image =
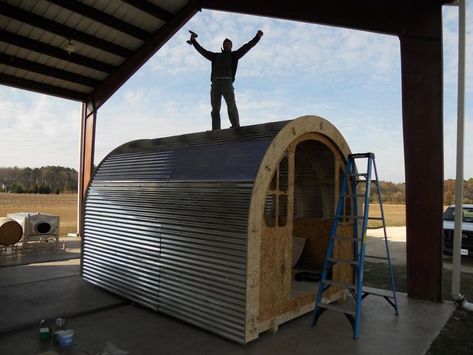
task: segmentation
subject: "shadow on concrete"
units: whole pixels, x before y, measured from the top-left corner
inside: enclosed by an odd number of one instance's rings
[[[93,286],[85,282],[80,278],[78,265],[50,265],[34,264],[32,265],[20,266],[9,268],[1,268],[0,273],[0,298],[2,302],[2,308],[0,320],[0,334],[6,334],[23,329],[37,327],[42,319],[51,321],[57,318],[69,318],[99,310],[130,303],[122,298]]]
[[[342,314],[327,312],[321,317],[316,327],[310,327],[311,315],[306,315],[282,325],[276,334],[264,334],[257,340],[244,346],[237,344],[164,315],[133,305],[108,310],[73,319],[67,324],[75,333],[75,340],[73,345],[65,351],[61,349],[61,354],[99,354],[107,341],[134,355],[171,354],[205,354],[209,355],[232,354],[276,355],[299,354],[364,354],[424,354],[453,311],[453,305],[410,300],[403,294],[399,294],[400,315],[396,317],[391,308],[383,299],[369,296],[364,303],[361,338],[353,341],[351,326]],[[50,342],[39,342],[37,328],[7,337],[0,337],[0,345],[6,354],[34,354],[48,350],[60,351],[57,346]]]

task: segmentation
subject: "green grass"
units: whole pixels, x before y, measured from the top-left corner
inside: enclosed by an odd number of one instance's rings
[[[426,355],[444,355],[448,354],[469,355],[473,354],[473,313],[458,308],[452,315],[446,324],[432,344]],[[390,288],[387,277],[387,266],[383,264],[371,263],[367,262],[365,265],[365,285],[372,287],[388,289]],[[406,271],[406,266],[393,265],[393,270],[395,277],[397,291],[403,292],[407,292]],[[469,301],[473,301],[473,274],[462,273],[461,278],[461,282],[462,292]],[[446,300],[451,300],[450,289],[451,291],[451,271],[445,270],[443,272],[442,296]]]

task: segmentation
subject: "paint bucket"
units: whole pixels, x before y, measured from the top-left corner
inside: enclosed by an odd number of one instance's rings
[[[59,346],[64,347],[70,346],[72,344],[74,336],[74,331],[70,329],[66,330],[61,330],[56,332],[57,338],[59,345]]]

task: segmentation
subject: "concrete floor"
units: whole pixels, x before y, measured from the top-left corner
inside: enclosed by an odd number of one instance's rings
[[[58,244],[50,244],[46,243],[42,244],[31,244],[31,247],[23,249],[22,247],[4,248],[0,248],[0,267],[6,267],[20,265],[26,265],[34,263],[42,263],[46,261],[58,261],[76,259],[80,257],[80,239],[76,237],[65,237],[61,236]]]
[[[61,354],[100,354],[107,341],[133,355],[172,354],[385,354],[424,354],[454,310],[454,306],[448,303],[438,304],[408,299],[405,294],[398,294],[400,315],[396,317],[390,305],[381,298],[370,296],[364,300],[361,338],[353,341],[351,326],[343,315],[328,311],[322,315],[316,328],[309,327],[311,315],[303,316],[281,326],[276,334],[264,334],[257,340],[245,346],[236,344],[177,320],[132,304],[116,296],[85,283],[79,278],[78,260],[0,268],[0,299],[2,303],[0,322],[0,354],[38,354],[51,350]],[[66,317],[69,328],[75,330],[75,340],[71,347],[61,348],[50,342],[42,342],[38,339],[39,323],[41,319],[54,319],[58,317]]]

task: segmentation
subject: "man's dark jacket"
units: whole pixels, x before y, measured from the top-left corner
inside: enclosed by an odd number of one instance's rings
[[[253,39],[235,51],[227,51],[223,50],[219,53],[208,51],[201,46],[194,38],[192,42],[198,52],[212,63],[211,80],[212,81],[216,78],[231,78],[234,82],[238,64],[238,60],[244,56],[249,50],[257,44],[260,38],[256,35]]]

